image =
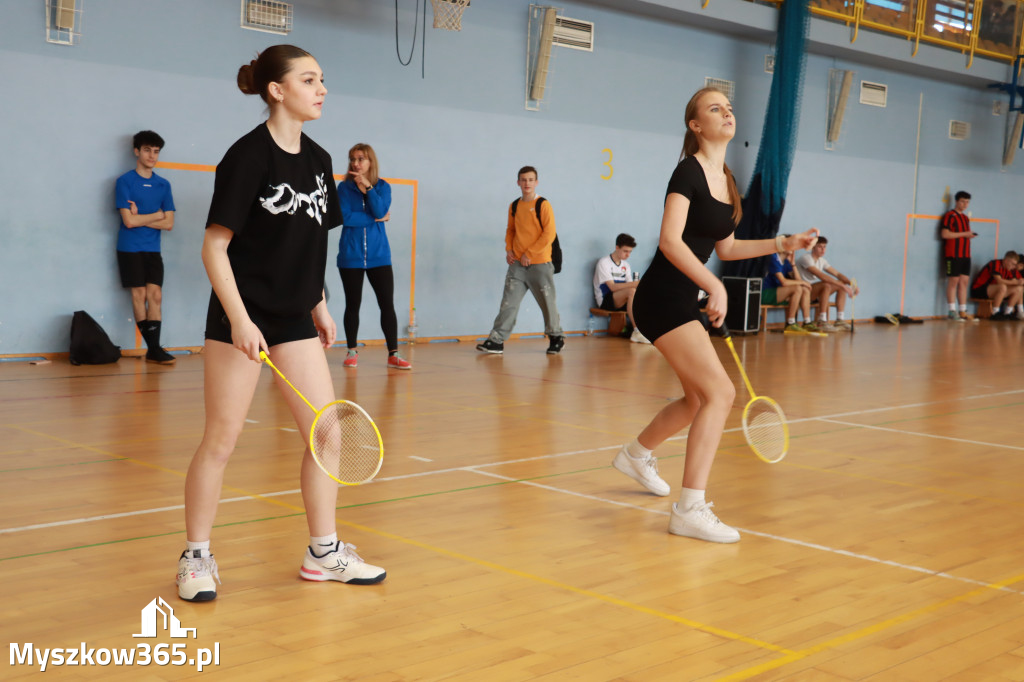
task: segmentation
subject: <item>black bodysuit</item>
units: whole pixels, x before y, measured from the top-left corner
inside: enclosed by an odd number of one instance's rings
[[[652,342],[669,331],[699,318],[698,286],[671,263],[659,248],[639,284],[633,299],[633,318],[641,333]],[[690,203],[682,240],[705,265],[717,242],[731,235],[735,228],[732,217],[733,206],[719,201],[712,196],[702,167],[695,157],[688,156],[678,164],[669,182],[666,195],[676,193],[688,198]]]

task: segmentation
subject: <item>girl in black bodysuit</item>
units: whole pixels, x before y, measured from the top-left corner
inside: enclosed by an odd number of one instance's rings
[[[715,88],[698,90],[685,109],[686,132],[682,157],[668,185],[658,249],[633,298],[632,315],[637,327],[664,356],[682,384],[685,396],[662,409],[635,440],[624,446],[612,464],[658,495],[669,495],[669,486],[658,475],[653,449],[689,425],[682,493],[670,516],[669,533],[716,542],[737,542],[740,533],[718,520],[704,494],[714,458],[735,394],[734,385],[720,362],[700,318],[697,300],[701,288],[709,294],[706,310],[710,325],[720,327],[728,309],[724,285],[705,265],[713,249],[721,260],[747,259],[782,251],[811,248],[817,237],[816,229],[785,238],[737,241],[732,235],[741,215],[740,198],[733,176],[725,164],[726,149],[735,132],[735,121],[728,98]]]

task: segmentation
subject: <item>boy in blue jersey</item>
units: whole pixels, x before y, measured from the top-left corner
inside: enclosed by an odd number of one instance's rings
[[[153,172],[165,141],[154,131],[141,131],[133,137],[134,152],[137,159],[136,168],[119,177],[116,182],[116,204],[121,220],[117,244],[117,256],[122,286],[130,289],[135,320],[147,346],[146,361],[161,364],[174,364],[175,358],[160,346],[162,290],[164,271],[160,249],[161,231],[173,230],[175,209],[169,182]]]

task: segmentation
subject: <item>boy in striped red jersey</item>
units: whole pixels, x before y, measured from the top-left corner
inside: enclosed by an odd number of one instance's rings
[[[1006,252],[1003,259],[992,260],[981,269],[975,279],[971,292],[972,298],[991,299],[993,312],[990,320],[1024,319],[1024,305],[1021,300],[1024,293],[1024,280],[1020,279],[1018,267],[1021,258],[1013,250]]]
[[[948,319],[956,321],[965,321],[969,318],[966,312],[968,288],[971,268],[970,241],[978,235],[971,230],[969,218],[965,213],[972,196],[964,191],[958,191],[955,196],[955,206],[943,216],[941,224],[941,237],[944,241],[944,263],[947,285]],[[959,314],[956,308],[959,301]]]

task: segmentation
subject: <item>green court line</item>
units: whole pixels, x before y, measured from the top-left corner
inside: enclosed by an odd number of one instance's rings
[[[340,506],[336,507],[336,511],[376,505],[386,503],[399,502],[445,494],[469,491],[539,479],[554,477],[563,474],[546,474],[546,475],[509,481],[503,481],[419,494]],[[141,540],[178,535],[182,535],[186,532],[182,530],[158,534],[138,536],[102,542],[56,549],[41,552],[5,557],[0,557],[0,562],[47,555],[82,549],[88,549]],[[305,515],[305,511],[284,514],[253,519],[217,524],[213,528],[224,528],[268,521],[273,521]],[[578,473],[603,469],[604,467],[563,473]],[[265,501],[265,498],[252,497],[252,501]]]

